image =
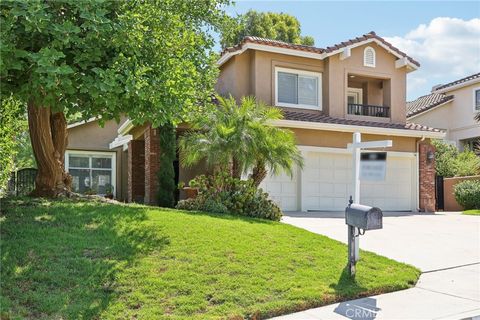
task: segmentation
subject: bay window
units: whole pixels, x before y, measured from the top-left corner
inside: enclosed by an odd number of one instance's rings
[[[321,110],[321,73],[298,70],[277,67],[275,70],[275,100],[276,106],[291,107],[310,109]]]
[[[75,192],[85,194],[110,195],[115,195],[115,153],[109,152],[77,151],[70,150],[66,152],[65,159],[65,166],[66,170],[72,177],[72,191]]]

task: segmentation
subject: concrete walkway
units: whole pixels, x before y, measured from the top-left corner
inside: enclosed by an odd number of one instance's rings
[[[378,253],[396,260],[408,263],[420,268],[423,272],[415,288],[339,303],[279,317],[274,319],[428,319],[461,319],[480,318],[480,217],[464,216],[457,213],[440,213],[435,215],[404,213],[384,213],[384,229],[368,232],[360,238],[361,249]],[[282,221],[346,243],[347,236],[343,213],[316,212],[318,213],[292,213],[285,216]]]

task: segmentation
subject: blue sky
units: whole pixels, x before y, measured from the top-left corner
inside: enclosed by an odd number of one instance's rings
[[[408,76],[407,96],[409,100],[428,93],[433,85],[448,82],[476,72],[480,72],[480,1],[472,2],[448,1],[402,2],[380,1],[352,1],[348,2],[338,1],[239,1],[226,9],[230,16],[253,9],[260,11],[286,12],[297,17],[301,24],[303,35],[314,36],[316,46],[324,47],[373,31],[385,38],[420,62],[422,67]]]

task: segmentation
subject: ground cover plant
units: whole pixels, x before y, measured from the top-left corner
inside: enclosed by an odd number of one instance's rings
[[[361,252],[356,279],[350,279],[345,270],[347,249],[344,244],[283,223],[238,216],[192,213],[177,210],[133,205],[120,205],[88,200],[57,200],[11,199],[2,201],[1,214],[1,319],[161,319],[264,318],[357,297],[407,288],[415,284],[420,272],[413,267],[367,252]]]

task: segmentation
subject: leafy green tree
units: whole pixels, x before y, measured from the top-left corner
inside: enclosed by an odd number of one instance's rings
[[[223,6],[229,0],[211,0],[89,1],[67,0],[45,1],[20,1],[2,0],[0,4],[0,33],[2,44],[0,50],[0,68],[1,92],[3,96],[13,94],[14,98],[27,104],[30,136],[38,168],[35,195],[54,196],[69,192],[71,179],[64,169],[64,153],[68,142],[66,120],[70,115],[80,113],[85,118],[101,115],[101,120],[118,119],[122,113],[139,123],[149,121],[155,126],[187,119],[189,112],[207,103],[217,77],[217,70],[213,66],[215,58],[211,51],[214,41],[209,31],[219,26],[223,18]]]
[[[267,107],[263,102],[258,102],[252,97],[243,97],[239,106],[232,96],[228,98],[218,97],[218,106],[206,112],[204,117],[199,118],[193,125],[193,129],[182,136],[179,143],[181,160],[182,164],[188,167],[196,164],[204,160],[209,167],[219,171],[229,171],[233,177],[240,177],[242,173],[252,172],[251,177],[258,186],[265,177],[268,170],[275,174],[282,170],[292,175],[295,165],[303,166],[303,160],[295,142],[294,136],[291,131],[273,126],[269,123],[282,118],[281,110],[273,107]]]
[[[20,102],[15,100],[10,96],[2,99],[0,107],[0,183],[0,197],[4,194],[9,179],[14,167],[14,159],[17,152],[17,142],[15,138],[22,125],[22,107]]]
[[[310,36],[301,36],[301,30],[300,23],[296,17],[285,13],[263,12],[258,12],[250,9],[247,13],[238,15],[234,18],[230,18],[223,26],[221,36],[221,44],[223,48],[237,44],[246,36],[256,36],[270,39],[279,40],[289,43],[314,46],[314,39]]]
[[[160,153],[159,161],[158,182],[157,200],[159,206],[166,207],[173,207],[175,200],[174,193],[176,189],[175,180],[174,161],[176,158],[176,128],[171,124],[166,124],[158,128],[159,133]]]

